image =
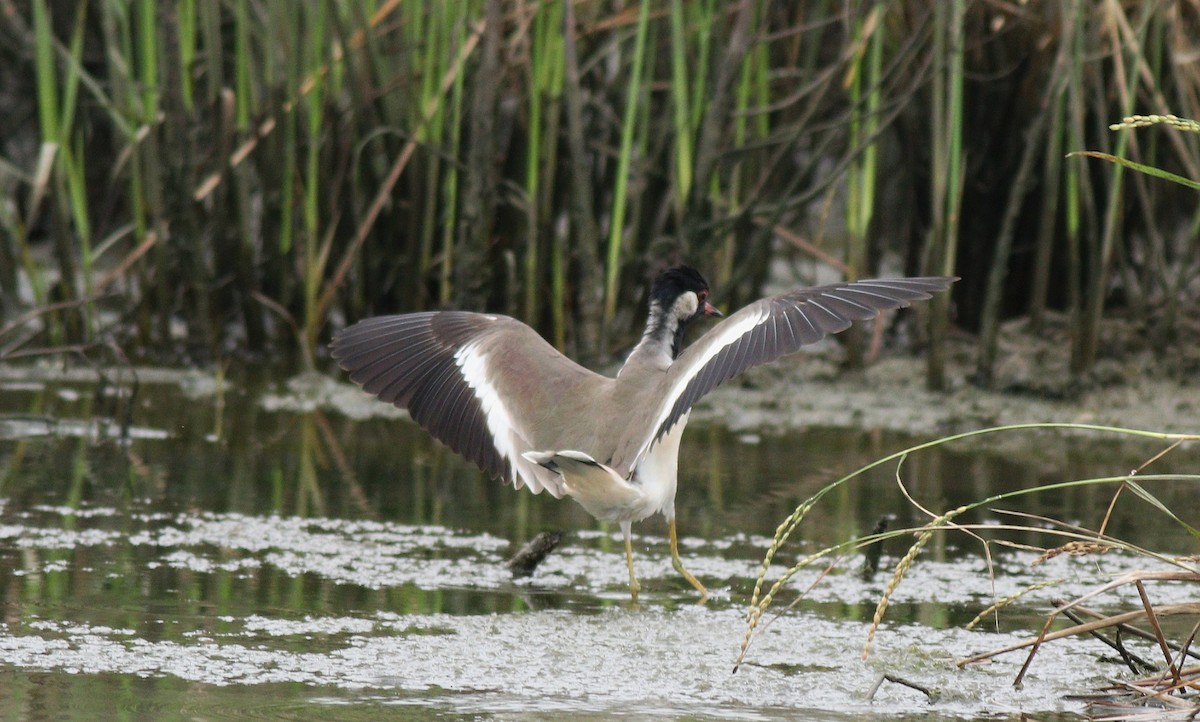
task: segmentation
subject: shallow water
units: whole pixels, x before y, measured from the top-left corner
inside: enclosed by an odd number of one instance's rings
[[[403,419],[361,417],[373,408],[355,391],[310,379],[288,385],[149,373],[99,388],[82,375],[66,382],[36,377],[0,379],[0,665],[0,711],[6,719],[179,718],[491,718],[508,719],[607,718],[851,719],[1073,717],[1081,705],[1066,698],[1128,675],[1095,641],[1066,639],[1042,647],[1022,690],[1010,686],[1024,652],[959,670],[954,660],[1026,638],[1039,628],[1050,598],[1079,595],[1125,570],[1154,564],[1120,553],[1056,559],[1031,567],[1035,552],[992,545],[990,570],[981,544],[961,534],[937,534],[898,587],[867,661],[861,655],[873,613],[908,539],[885,545],[882,573],[863,579],[858,556],[846,555],[796,606],[786,608],[825,568],[802,572],[779,598],[737,674],[730,674],[745,631],[745,606],[775,526],[807,496],[856,467],[920,441],[872,430],[812,429],[781,435],[732,434],[714,426],[691,428],[684,438],[678,506],[684,561],[714,593],[706,606],[672,570],[661,519],[636,526],[635,565],[644,590],[638,605],[629,603],[621,540],[572,503],[512,490],[485,479]],[[915,498],[937,511],[1035,483],[1124,473],[1162,449],[1161,444],[1030,433],[1014,444],[980,443],[911,456],[899,472]],[[885,515],[897,529],[925,520],[898,489],[896,465],[886,465],[824,497],[770,571],[772,579],[797,557],[867,532]],[[1166,553],[1195,553],[1187,533],[1129,496],[1119,503],[1108,528],[1114,535]],[[1004,502],[1003,506],[1095,527],[1111,500],[1111,487],[1088,486]],[[563,545],[528,579],[514,581],[503,563],[525,540],[554,528],[566,530]],[[964,624],[995,600],[1047,581],[983,630],[965,631]],[[1160,483],[1152,491],[1178,513],[1195,515],[1195,490],[1182,483]],[[1156,604],[1188,601],[1195,589],[1162,583],[1150,588]],[[1195,447],[1177,450],[1148,471],[1194,469]],[[867,697],[884,672],[938,690],[938,699],[890,682]],[[1137,594],[1128,588],[1091,604],[1101,610],[1129,609]],[[1058,543],[1043,532],[1006,537],[1030,546]],[[962,519],[976,522],[1023,521],[991,511]]]

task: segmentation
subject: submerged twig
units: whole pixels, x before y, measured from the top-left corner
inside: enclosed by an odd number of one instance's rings
[[[867,580],[874,576],[878,571],[883,549],[882,539],[871,544],[864,554],[863,562],[860,572],[860,578]],[[878,537],[887,531],[892,515],[886,515],[879,518],[869,536]]]
[[[1094,622],[1078,625],[1051,633],[1044,633],[1035,638],[1007,646],[1003,648],[958,661],[956,664],[961,667],[993,657],[1003,653],[1027,647],[1034,647],[1014,682],[1014,686],[1020,685],[1035,653],[1042,643],[1066,637],[1087,633],[1093,630],[1121,624],[1144,617],[1144,611],[1138,610],[1108,617]],[[1193,614],[1200,613],[1200,604],[1193,603],[1164,606],[1159,610],[1159,614]]]
[[[1088,633],[1094,638],[1114,650],[1121,658],[1130,671],[1136,674],[1144,674],[1155,670],[1151,663],[1127,648],[1122,641],[1122,631],[1128,629],[1136,629],[1125,625],[1114,625],[1114,637],[1110,639],[1098,630],[1092,630]],[[1063,614],[1077,624],[1084,624],[1082,615],[1074,610],[1065,610]]]
[[[956,661],[956,665],[961,667],[987,660],[1005,653],[1037,645],[1042,643],[1089,632],[1094,629],[1099,629],[1125,623],[1142,618],[1145,614],[1144,610],[1137,610],[1107,617],[1091,622],[1051,632],[1044,632],[1036,637]],[[1200,614],[1200,603],[1181,603],[1162,607],[1157,610],[1159,616],[1179,614]]]
[[[885,673],[880,675],[875,684],[867,694],[867,701],[872,700],[884,681],[888,681],[893,683],[902,685],[921,692],[925,694],[929,702],[936,702],[940,697],[939,691],[920,684],[889,673]]]
[[[1115,629],[1126,635],[1135,636],[1146,641],[1154,641],[1154,635],[1139,628],[1122,623],[1113,625]],[[1200,653],[1190,649],[1190,643],[1196,632],[1195,627],[1190,638],[1182,645],[1168,641],[1168,646],[1174,651],[1182,652],[1180,667],[1184,658],[1189,657],[1200,660]],[[1105,619],[1104,615],[1087,607],[1076,605],[1071,609],[1079,615],[1097,619]],[[1052,599],[1051,603],[1060,607],[1066,605],[1066,601],[1061,599]],[[1200,628],[1200,621],[1196,624]]]
[[[538,566],[560,543],[564,533],[560,530],[541,532],[528,542],[510,559],[506,562],[506,566],[511,572],[514,579],[531,576]]]

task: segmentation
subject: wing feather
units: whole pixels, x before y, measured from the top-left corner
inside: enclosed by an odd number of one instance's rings
[[[593,389],[603,378],[564,358],[529,327],[505,316],[448,311],[379,317],[364,320],[338,333],[331,343],[332,354],[353,381],[382,400],[408,410],[413,420],[442,442],[492,476],[538,492],[547,487],[556,496],[562,493],[557,476],[521,458],[522,452],[556,448],[551,442],[561,441],[562,429],[546,420],[559,419],[570,428],[570,413],[557,404],[558,397]]]
[[[795,320],[802,330],[799,341],[799,346],[807,345],[819,341],[825,334],[814,323],[813,319],[803,312],[800,304],[794,301],[789,301],[790,310],[788,313],[788,317]]]
[[[624,475],[635,467],[648,448],[667,433],[700,398],[725,381],[750,367],[770,362],[850,326],[853,321],[872,318],[884,311],[906,306],[914,301],[928,299],[934,293],[947,290],[956,279],[949,276],[855,281],[795,290],[757,301],[731,315],[682,352],[668,370],[664,393],[656,411],[646,414],[650,426],[627,435],[625,445],[614,454],[613,466]]]

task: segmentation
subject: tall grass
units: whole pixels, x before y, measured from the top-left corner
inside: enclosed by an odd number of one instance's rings
[[[1144,430],[1069,423],[1031,423],[973,430],[928,441],[884,456],[834,481],[802,502],[790,515],[781,521],[765,554],[749,603],[746,630],[734,670],[743,662],[767,611],[786,590],[789,582],[801,571],[828,564],[830,560],[888,539],[901,538],[909,540],[905,553],[900,557],[879,601],[866,637],[863,654],[866,658],[890,601],[917,557],[934,534],[953,529],[982,544],[985,558],[990,561],[991,544],[1007,545],[1004,532],[1036,532],[1069,542],[1087,542],[1130,551],[1182,571],[1191,582],[1200,581],[1194,559],[1176,556],[1172,551],[1143,549],[1106,533],[1107,515],[1094,530],[1085,528],[1077,521],[1031,517],[1035,525],[1027,526],[981,522],[964,523],[959,520],[969,512],[995,512],[997,506],[1033,494],[1053,494],[1074,488],[1114,488],[1108,516],[1125,490],[1135,498],[1146,501],[1165,523],[1176,525],[1195,538],[1200,532],[1160,501],[1147,487],[1161,481],[1200,482],[1200,475],[1187,473],[1147,474],[1144,468],[1183,445],[1200,439],[1196,434],[1173,434]],[[1140,438],[1161,441],[1167,445],[1135,470],[1115,476],[1052,482],[997,494],[940,513],[931,511],[909,496],[901,469],[907,460],[920,452],[981,436],[1030,432],[1064,431]],[[768,584],[772,564],[812,509],[827,496],[876,468],[895,465],[895,478],[905,497],[920,513],[931,518],[918,528],[894,529],[835,544],[803,556]],[[985,529],[989,539],[980,535]]]
[[[649,0],[641,0],[636,24],[635,39],[622,120],[609,232],[605,260],[605,290],[604,323],[611,323],[616,313],[620,262],[625,226],[625,213],[630,189],[628,183],[634,148],[634,133],[638,118],[639,101],[643,93],[643,68],[645,64],[650,4]],[[686,83],[682,82],[684,61],[682,51],[675,43],[682,44],[682,6],[675,0],[671,5],[673,64],[675,69],[673,81],[679,85],[673,94],[676,99],[676,111],[677,169],[690,164],[690,135],[687,131]],[[676,172],[680,187],[676,192],[681,194],[687,172]]]
[[[869,231],[875,204],[879,149],[876,136],[880,126],[882,55],[885,39],[884,30],[880,25],[885,9],[884,3],[876,2],[867,14],[858,21],[854,30],[856,60],[850,69],[849,89],[850,111],[850,140],[856,156],[848,167],[846,175],[846,268],[853,279],[870,275],[869,256]],[[861,367],[865,361],[865,346],[860,329],[850,329],[846,342],[848,366]]]
[[[1085,375],[1096,356],[1097,325],[1112,308],[1113,290],[1166,340],[1181,327],[1200,255],[1200,202],[1179,190],[1053,159],[1069,150],[1126,151],[1131,159],[1200,178],[1196,139],[1126,141],[1106,135],[1107,121],[1138,111],[1200,117],[1200,73],[1189,63],[1199,23],[1193,8],[1169,3],[835,3],[505,0],[434,3],[235,0],[1,2],[0,24],[13,42],[0,46],[0,88],[14,121],[0,138],[0,306],[8,311],[107,294],[101,306],[36,316],[43,343],[114,336],[138,353],[190,359],[294,347],[313,364],[330,329],[368,314],[458,305],[516,313],[545,331],[555,344],[599,361],[630,342],[648,281],[660,266],[685,260],[710,273],[717,299],[734,306],[757,295],[775,257],[796,261],[798,283],[817,265],[862,276],[896,268],[961,275],[953,305],[956,321],[972,330],[1026,312],[1068,311],[1077,321],[1075,374]],[[950,302],[931,305],[929,384],[945,387]]]
[[[932,109],[930,125],[932,206],[931,236],[927,247],[928,259],[926,266],[931,273],[951,275],[955,272],[965,171],[963,163],[965,41],[965,0],[954,1],[935,5],[933,24],[933,51],[936,65],[931,82]],[[946,366],[949,298],[933,300],[926,384],[931,390],[942,390],[948,386]]]

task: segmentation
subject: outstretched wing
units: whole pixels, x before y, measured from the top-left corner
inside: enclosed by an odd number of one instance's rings
[[[568,360],[525,324],[505,316],[447,311],[378,317],[364,320],[336,334],[331,344],[332,355],[363,390],[408,411],[413,419],[432,435],[491,475],[538,493],[544,488],[559,497],[562,492],[558,476],[521,457],[524,452],[541,450],[537,433],[555,410],[557,396],[593,386],[605,379]]]
[[[680,418],[701,398],[720,384],[748,368],[770,362],[850,326],[853,321],[873,318],[883,311],[906,306],[914,301],[928,299],[934,293],[947,290],[957,277],[918,277],[911,278],[864,280],[794,290],[754,302],[731,315],[682,352],[668,370],[663,395],[646,435],[640,439],[630,438],[631,444],[617,453],[612,464],[621,471],[632,469],[651,445],[663,437]]]

